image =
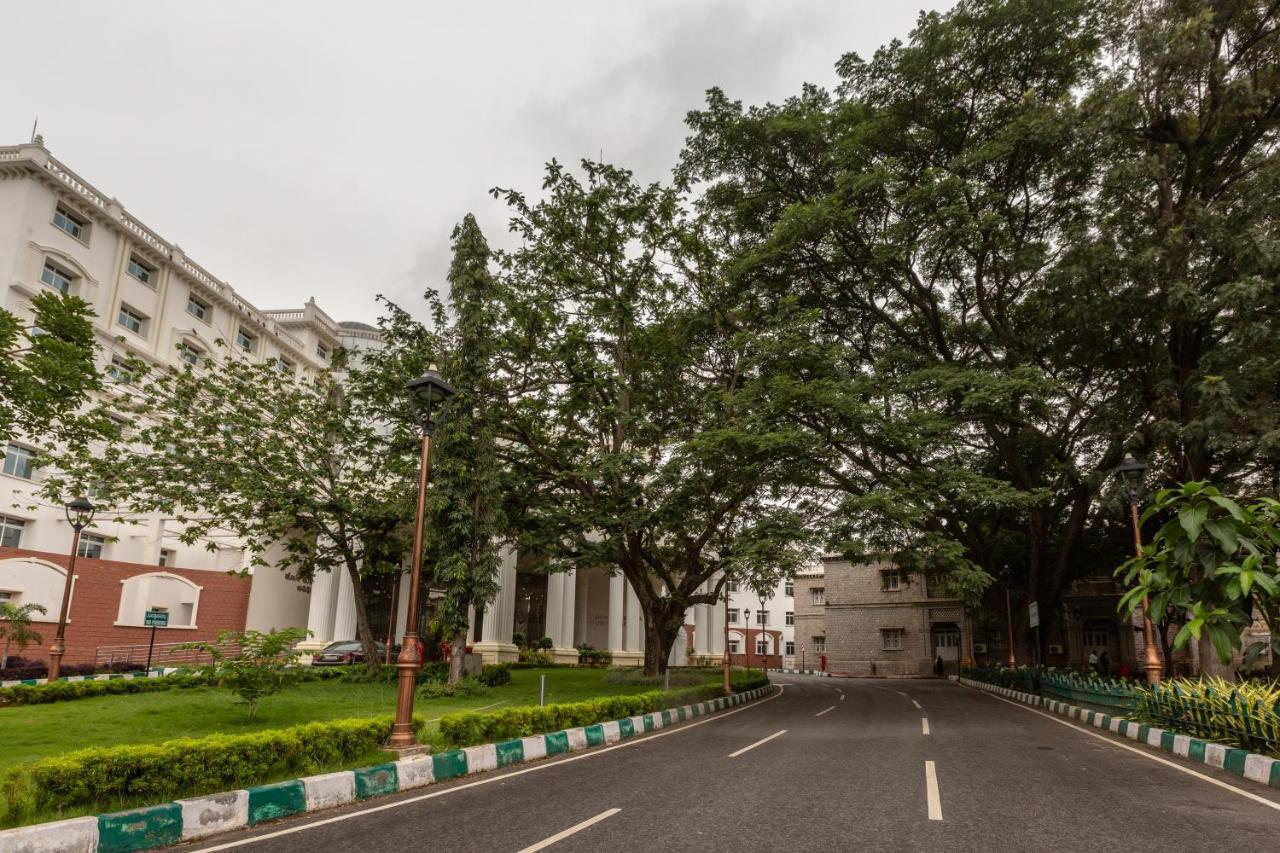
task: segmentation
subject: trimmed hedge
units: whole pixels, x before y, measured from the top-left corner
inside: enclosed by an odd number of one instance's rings
[[[578,702],[511,708],[484,713],[464,712],[446,715],[439,722],[441,734],[451,746],[462,747],[500,741],[600,723],[722,696],[722,688],[717,684],[668,692],[652,691],[626,696],[605,697]],[[743,692],[770,684],[766,676],[730,682],[735,692]]]
[[[115,678],[109,680],[65,681],[35,685],[19,685],[0,689],[0,707],[21,705],[44,704],[99,696],[163,691],[176,688],[188,688],[219,685],[204,675],[176,673],[151,679],[140,673],[135,679]],[[301,682],[342,678],[343,673],[333,670],[299,667],[288,670],[290,681]]]
[[[388,740],[393,722],[392,717],[319,722],[243,735],[213,735],[201,738],[176,739],[156,744],[90,748],[12,768],[0,781],[0,827],[16,826],[36,816],[78,807],[108,812],[140,801],[147,804],[241,788],[272,780],[315,773],[372,753]],[[415,717],[414,729],[420,731],[425,723]]]

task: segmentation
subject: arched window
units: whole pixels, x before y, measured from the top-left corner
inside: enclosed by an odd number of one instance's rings
[[[0,561],[0,599],[19,606],[37,603],[45,608],[45,614],[33,613],[33,621],[57,622],[66,579],[66,569],[46,561],[32,558],[15,558]],[[74,599],[74,581],[72,596]]]
[[[121,581],[122,586],[119,611],[116,626],[144,626],[145,613],[149,610],[162,610],[169,614],[168,628],[195,628],[201,587],[181,576],[165,572],[141,574]]]

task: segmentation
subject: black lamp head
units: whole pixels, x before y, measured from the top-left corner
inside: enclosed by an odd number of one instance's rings
[[[439,373],[433,369],[429,369],[424,375],[408,383],[406,388],[417,411],[424,433],[430,435],[439,422],[445,401],[455,393],[453,387],[443,380]]]
[[[87,497],[82,495],[65,505],[66,517],[75,529],[79,530],[89,525],[96,511],[96,507],[91,503]]]
[[[1142,497],[1145,475],[1149,466],[1135,459],[1132,454],[1126,453],[1122,462],[1114,469],[1113,474],[1125,492],[1131,504],[1137,504]]]

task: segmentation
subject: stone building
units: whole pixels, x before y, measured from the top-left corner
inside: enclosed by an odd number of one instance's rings
[[[960,600],[943,593],[922,576],[905,573],[887,563],[854,563],[832,554],[823,558],[820,566],[797,575],[795,623],[798,664],[848,676],[923,676],[933,674],[936,660],[941,657],[948,672],[954,673],[962,659],[972,659],[973,621],[963,609]]]

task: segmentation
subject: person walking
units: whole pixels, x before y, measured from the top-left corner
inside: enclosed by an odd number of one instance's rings
[[[1094,673],[1098,672],[1099,659],[1096,650],[1091,650],[1088,657],[1088,663],[1090,671]]]
[[[1111,665],[1109,657],[1109,652],[1104,649],[1099,657],[1099,665],[1102,675],[1109,678],[1110,676]]]
[[[942,677],[944,673],[945,666],[944,661],[941,655],[938,655],[935,662],[934,667],[935,676]]]

